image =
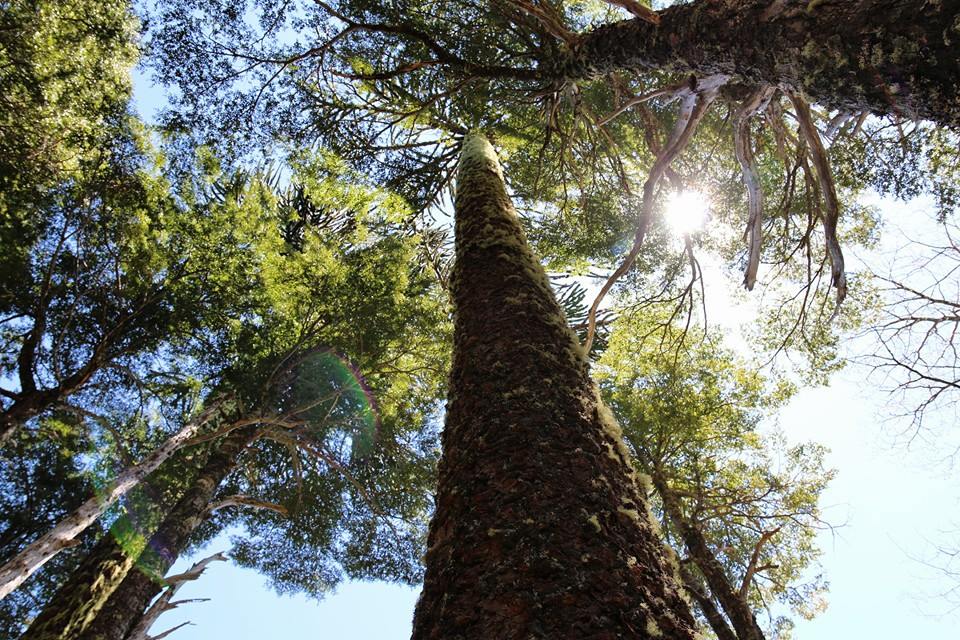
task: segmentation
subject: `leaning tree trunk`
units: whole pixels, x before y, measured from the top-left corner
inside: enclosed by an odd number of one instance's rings
[[[711,592],[719,602],[734,629],[739,640],[765,640],[765,636],[748,602],[738,594],[731,584],[721,563],[717,560],[701,530],[684,516],[680,505],[676,496],[659,473],[655,472],[653,476],[653,482],[662,500],[665,513],[678,531],[691,557],[704,577]]]
[[[715,604],[711,596],[690,572],[686,567],[681,566],[680,572],[687,592],[697,605],[718,640],[739,640]]]
[[[211,455],[192,485],[167,515],[147,544],[141,558],[105,603],[94,620],[78,638],[84,640],[123,640],[136,625],[153,598],[164,588],[163,577],[176,560],[191,534],[207,515],[209,506],[221,482],[236,467],[240,453],[257,437],[254,427],[244,427],[228,435]]]
[[[46,533],[22,550],[0,568],[0,600],[6,596],[48,561],[62,551],[75,545],[75,539],[123,496],[168,459],[194,436],[207,417],[203,417],[185,425],[139,463],[123,470],[105,489],[90,498],[75,510],[63,518]]]
[[[456,194],[456,263],[451,285],[455,309],[455,348],[435,514],[430,529],[425,581],[414,619],[413,640],[567,638],[650,638],[693,639],[695,624],[666,559],[616,423],[601,402],[589,375],[587,362],[556,301],[544,272],[528,247],[505,189],[496,155],[484,136],[473,134],[464,142]]]
[[[601,26],[589,33],[550,71],[557,79],[566,80],[604,75],[612,71],[657,69],[704,74],[727,74],[755,84],[789,87],[804,93],[808,98],[834,108],[932,120],[943,125],[960,126],[960,4],[955,0],[696,0],[659,11],[660,25],[634,19]]]
[[[141,551],[138,547],[146,532],[122,531],[119,521],[102,537],[72,573],[68,579],[45,604],[41,612],[31,623],[21,640],[66,640],[78,637],[92,621],[108,598],[119,585],[132,567]],[[157,506],[161,506],[162,498],[154,485],[149,482],[144,483],[146,494],[152,497]]]
[[[94,618],[100,608],[125,577],[135,561],[135,556],[131,556],[117,541],[112,533],[107,531],[66,581],[58,590],[31,624],[20,640],[65,640],[76,638]]]

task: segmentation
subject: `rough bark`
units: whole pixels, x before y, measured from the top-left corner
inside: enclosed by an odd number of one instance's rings
[[[662,500],[666,514],[679,533],[691,557],[706,581],[711,592],[716,598],[734,629],[739,640],[764,640],[765,636],[757,621],[753,612],[748,603],[740,597],[727,576],[723,567],[711,550],[702,532],[684,514],[676,496],[662,477],[655,473],[653,477],[653,482]]]
[[[926,119],[945,125],[960,127],[960,2],[953,0],[699,0],[661,10],[659,26],[636,18],[602,26],[585,35],[564,59],[547,72],[562,80],[595,77],[619,70],[669,70],[707,75],[724,74],[758,84],[787,86],[806,95],[810,100],[838,109]]]
[[[20,640],[71,640],[77,637],[95,617],[100,608],[121,582],[133,565],[135,558],[130,556],[108,531],[98,542],[65,583],[57,591]]]
[[[233,432],[225,438],[211,455],[191,486],[169,512],[147,544],[145,553],[106,602],[94,620],[77,640],[123,640],[137,624],[152,600],[164,587],[163,577],[174,563],[187,542],[190,535],[208,514],[208,507],[223,479],[236,467],[240,453],[257,437],[254,427],[244,427]]]
[[[527,245],[505,188],[496,155],[486,139],[475,133],[464,142],[456,194],[456,262],[451,285],[455,308],[455,347],[435,514],[431,525],[424,586],[414,617],[413,640],[568,638],[693,638],[695,625],[657,535],[616,423],[599,400],[581,349],[560,310],[544,272]]]

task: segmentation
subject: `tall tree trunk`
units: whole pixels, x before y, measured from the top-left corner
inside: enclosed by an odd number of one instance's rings
[[[76,638],[92,621],[100,608],[125,577],[135,561],[135,556],[131,556],[117,541],[111,532],[107,532],[98,542],[69,578],[57,591],[20,640],[65,640]]]
[[[672,6],[660,12],[660,25],[637,19],[604,25],[585,35],[565,59],[550,71],[561,80],[600,76],[616,70],[666,69],[703,74],[727,74],[756,84],[786,85],[802,92],[811,99],[834,108],[927,119],[946,125],[960,126],[960,4],[955,0],[865,0],[855,1],[821,0],[699,0]]]
[[[147,544],[141,559],[126,576],[101,609],[94,620],[78,638],[84,640],[123,640],[137,624],[153,598],[163,589],[163,577],[176,560],[194,529],[205,519],[209,506],[221,482],[236,466],[240,453],[257,437],[254,427],[244,427],[228,435],[211,455],[193,484],[169,512]]]
[[[456,262],[451,284],[456,314],[454,358],[434,519],[431,525],[424,587],[414,617],[413,640],[567,638],[693,638],[695,624],[670,570],[616,423],[600,401],[585,358],[556,301],[544,271],[528,247],[506,191],[495,152],[484,137],[474,133],[464,141],[456,194]]]
[[[676,496],[660,473],[655,471],[653,477],[653,483],[662,500],[667,516],[679,532],[690,555],[704,577],[710,590],[722,607],[735,631],[739,640],[764,640],[765,636],[758,624],[754,614],[748,603],[739,595],[732,585],[723,567],[711,550],[703,534],[697,526],[684,516],[682,509]]]

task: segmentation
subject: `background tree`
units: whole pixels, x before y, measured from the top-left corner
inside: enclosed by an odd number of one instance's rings
[[[960,260],[960,246],[955,222],[945,220],[938,225],[938,237],[925,242],[919,256],[907,262],[902,258],[896,259],[885,275],[879,275],[882,308],[870,328],[881,344],[881,350],[864,358],[866,363],[880,374],[877,379],[893,393],[894,404],[910,412],[911,438],[923,432],[928,411],[946,416],[948,424],[955,414],[960,386],[957,333],[960,322],[960,298],[956,276]]]
[[[245,211],[242,217],[255,223],[234,237],[254,253],[253,281],[248,283],[252,315],[228,328],[225,349],[205,357],[197,354],[194,370],[207,373],[213,400],[224,395],[221,384],[233,389],[226,418],[207,429],[214,436],[235,425],[277,423],[286,446],[302,437],[315,455],[320,428],[328,428],[334,406],[318,391],[287,408],[263,406],[263,376],[280,377],[276,387],[291,374],[282,375],[298,358],[289,353],[278,360],[277,348],[320,350],[323,365],[297,375],[317,380],[317,384],[358,385],[330,345],[352,352],[364,365],[379,368],[370,372],[370,380],[382,380],[382,406],[391,408],[388,419],[398,437],[414,437],[429,415],[444,357],[436,337],[442,337],[443,309],[430,292],[432,276],[409,263],[417,238],[404,239],[385,234],[398,205],[383,193],[346,186],[330,173],[332,159],[297,160],[299,181],[289,195],[274,196],[270,185],[255,179],[210,206]],[[114,548],[65,585],[62,598],[53,599],[27,637],[63,637],[65,620],[72,620],[69,637],[81,631],[133,563],[130,549]],[[209,515],[204,512],[213,495],[186,501],[193,514],[167,518],[178,529],[174,546],[162,557],[168,567],[184,544],[193,527]],[[382,458],[389,467],[391,460],[407,459],[404,484],[395,483],[395,490],[412,490],[414,477],[425,483],[431,469],[432,451],[421,448],[413,459],[402,449]],[[416,517],[404,541],[406,557],[384,550],[381,560],[393,558],[409,577],[419,572],[409,566],[420,547]],[[376,431],[381,417],[356,434],[358,448],[390,448],[393,440]],[[347,552],[339,551],[325,561],[333,567],[340,552],[356,564],[364,562],[360,555],[379,546],[376,538]],[[223,478],[236,462],[235,454],[212,470]],[[135,624],[150,598],[121,617]],[[153,589],[166,567],[145,574],[148,591]],[[425,507],[417,493],[403,504],[419,505],[417,513],[422,523]],[[360,407],[363,418],[372,421],[379,407]],[[326,461],[344,472],[351,456],[339,464],[333,453]],[[335,511],[327,514],[327,526],[342,527]],[[372,390],[367,388],[350,390],[365,401]],[[228,362],[233,374],[213,368],[219,362]],[[380,575],[399,575],[368,562]],[[251,476],[262,476],[255,464],[244,469]],[[300,556],[323,551],[314,547],[301,549]],[[314,421],[304,422],[300,413],[311,410]],[[314,593],[323,593],[329,584],[314,585]],[[204,485],[204,492],[214,491],[219,483]],[[253,402],[239,414],[237,403]],[[83,589],[96,585],[97,598]],[[376,481],[365,497],[373,495],[379,485]],[[288,430],[296,427],[306,431],[301,435]],[[260,525],[277,530],[275,522]],[[279,548],[269,553],[280,559]],[[208,528],[208,537],[220,529]]]
[[[648,312],[621,316],[598,369],[599,382],[623,428],[639,469],[651,479],[649,489],[664,534],[681,556],[682,573],[688,592],[717,637],[762,638],[765,634],[754,618],[763,613],[769,637],[788,637],[792,623],[785,610],[808,618],[822,610],[826,584],[820,575],[810,579],[820,553],[814,541],[818,530],[827,527],[817,503],[833,472],[824,468],[824,448],[812,443],[789,445],[770,423],[771,415],[793,395],[791,384],[766,380],[748,363],[734,356],[715,339],[696,343],[681,351],[663,352],[658,334],[664,323]]]

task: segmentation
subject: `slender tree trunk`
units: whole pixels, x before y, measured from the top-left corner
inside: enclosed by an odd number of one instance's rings
[[[78,638],[84,640],[123,640],[137,624],[153,598],[164,588],[163,577],[176,560],[194,529],[204,520],[208,513],[208,508],[221,482],[236,467],[240,453],[257,437],[254,427],[244,427],[228,435],[211,455],[193,484],[170,511],[148,543],[140,559],[109,598],[94,620]]]
[[[680,534],[690,555],[703,575],[710,590],[719,602],[734,629],[739,640],[764,640],[765,636],[758,624],[754,614],[748,603],[734,589],[723,567],[711,550],[702,532],[684,516],[676,496],[659,473],[654,472],[653,482],[663,502],[665,512]]]
[[[203,421],[197,420],[186,425],[138,464],[124,469],[105,490],[92,497],[55,525],[52,529],[25,548],[0,568],[0,599],[6,596],[59,552],[74,545],[76,537],[92,524],[112,505],[157,468],[195,435]]]
[[[691,596],[706,619],[718,640],[739,640],[734,633],[708,593],[705,593],[703,588],[685,567],[681,566],[681,574],[687,593]]]
[[[816,102],[840,109],[927,119],[946,125],[960,126],[960,4],[955,0],[698,0],[675,5],[659,12],[660,25],[634,19],[604,25],[587,34],[551,72],[560,79],[594,77],[618,70],[666,69],[701,74],[727,74],[755,84],[786,85],[800,91]]]
[[[456,263],[451,284],[455,308],[455,348],[435,514],[431,526],[424,587],[414,617],[413,640],[568,638],[693,638],[695,623],[671,573],[617,425],[599,399],[585,358],[556,301],[544,271],[528,247],[505,189],[495,152],[484,137],[474,133],[464,142],[456,194]]]
[[[112,592],[116,589],[132,566],[135,560],[117,541],[111,532],[107,532],[46,605],[40,615],[34,620],[20,640],[65,640],[76,638],[92,620]]]

